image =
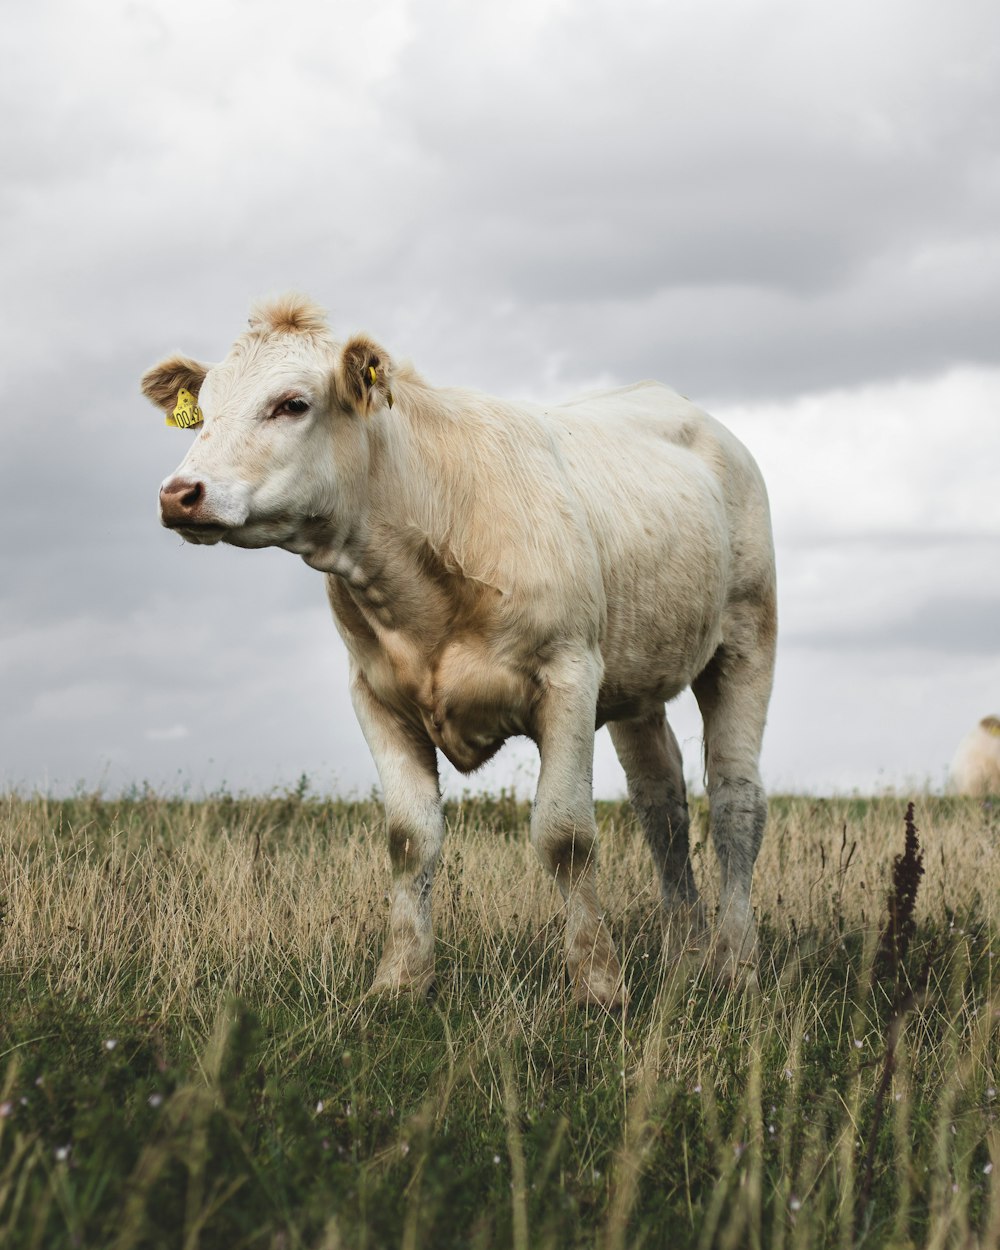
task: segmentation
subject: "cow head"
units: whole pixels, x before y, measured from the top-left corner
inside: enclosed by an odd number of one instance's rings
[[[141,382],[143,393],[172,419],[180,397],[187,411],[182,423],[200,420],[197,436],[176,471],[163,482],[159,493],[161,522],[190,542],[202,544],[222,541],[245,547],[281,546],[307,556],[331,541],[335,532],[351,525],[363,503],[371,440],[371,416],[392,406],[392,364],[385,352],[369,339],[359,336],[342,345],[335,341],[320,310],[300,297],[288,297],[257,307],[251,314],[249,328],[219,365],[207,365],[177,354],[148,370]]]

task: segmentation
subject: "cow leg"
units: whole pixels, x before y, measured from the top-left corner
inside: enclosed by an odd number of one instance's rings
[[[377,700],[363,677],[357,674],[352,682],[352,698],[359,721],[375,761],[382,787],[393,878],[392,883],[388,936],[372,987],[373,992],[428,991],[434,975],[434,942],[431,913],[433,875],[443,842],[444,828],[435,750],[431,741],[393,715]]]
[[[692,685],[703,716],[711,834],[720,864],[721,882],[718,929],[714,944],[716,973],[735,981],[743,968],[753,963],[757,933],[750,903],[752,876],[766,821],[767,803],[759,772],[759,755],[773,675],[775,628],[774,598],[758,604],[743,602],[731,609],[724,623],[724,643]]]
[[[695,882],[689,856],[689,816],[680,750],[662,707],[650,714],[608,723],[609,733],[626,776],[630,801],[642,828],[658,874],[663,908],[664,935],[669,949],[678,954],[693,941],[699,942],[705,930],[704,911]]]
[[[566,903],[566,961],[576,1000],[614,1009],[624,1005],[622,974],[609,930],[605,925],[596,887],[596,826],[593,801],[593,761],[596,703],[601,667],[599,657],[586,654],[562,657],[546,667],[536,723],[541,765],[531,823],[531,839],[541,860],[555,878]]]

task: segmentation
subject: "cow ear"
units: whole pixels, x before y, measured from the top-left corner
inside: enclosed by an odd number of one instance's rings
[[[141,379],[141,391],[154,404],[170,415],[177,404],[180,390],[187,390],[196,401],[209,366],[178,354],[165,359],[146,372]]]
[[[365,336],[356,336],[347,341],[342,350],[337,375],[338,390],[344,406],[365,416],[370,416],[385,406],[391,408],[393,404],[392,381],[394,366],[390,357],[378,344]]]

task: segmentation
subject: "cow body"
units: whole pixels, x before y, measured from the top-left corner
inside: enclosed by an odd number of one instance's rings
[[[621,973],[595,892],[592,775],[594,727],[607,722],[660,876],[666,919],[688,936],[705,928],[688,858],[688,820],[680,753],[664,717],[664,703],[692,685],[704,716],[712,830],[723,873],[720,921],[713,948],[722,969],[733,976],[754,949],[749,884],[767,810],[756,767],[771,681],[776,625],[773,557],[765,489],[749,453],[723,427],[666,387],[648,382],[547,407],[505,402],[465,390],[432,388],[366,338],[336,344],[311,306],[285,303],[264,310],[227,360],[213,369],[176,357],[146,374],[144,390],[165,408],[181,383],[199,397],[206,424],[181,467],[161,488],[161,519],[191,541],[283,546],[325,574],[334,617],[351,657],[353,703],[378,767],[385,799],[394,886],[389,938],[375,983],[383,988],[426,987],[434,969],[429,892],[443,834],[436,750],[466,773],[479,767],[512,735],[528,735],[539,745],[541,768],[532,821],[532,838],[567,899],[567,957],[578,997],[613,1006],[622,1000]]]

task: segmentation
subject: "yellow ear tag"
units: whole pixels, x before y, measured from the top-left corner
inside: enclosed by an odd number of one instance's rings
[[[375,367],[369,364],[369,372],[372,386],[377,382],[377,375]],[[389,409],[393,408],[393,397],[390,390],[386,389],[386,398]]]
[[[186,429],[200,426],[203,422],[203,415],[192,393],[183,388],[178,393],[177,402],[172,414],[168,414],[166,418],[166,425]]]

